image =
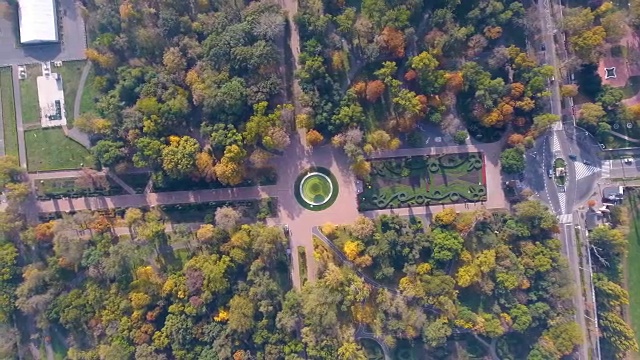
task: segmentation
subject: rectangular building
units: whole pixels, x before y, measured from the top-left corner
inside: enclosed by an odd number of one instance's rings
[[[55,0],[18,0],[19,8],[20,42],[23,44],[36,44],[58,42],[57,14]]]

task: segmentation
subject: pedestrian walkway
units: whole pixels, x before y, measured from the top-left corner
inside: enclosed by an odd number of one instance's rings
[[[589,165],[583,164],[585,163],[576,162],[574,163],[576,174],[576,179],[579,180],[587,177],[601,170],[600,168]]]
[[[17,64],[12,67],[13,86],[14,94],[15,111],[17,127],[18,136],[19,158],[20,166],[26,169],[27,167],[26,145],[24,133],[24,127],[22,113],[22,106],[19,75],[19,70]]]
[[[557,217],[560,224],[569,224],[573,222],[573,215],[571,214],[563,214]]]

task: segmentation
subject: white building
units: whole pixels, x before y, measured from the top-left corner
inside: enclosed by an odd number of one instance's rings
[[[20,42],[23,44],[34,44],[54,42],[58,42],[57,13],[56,11],[55,0],[18,0],[19,6]]]

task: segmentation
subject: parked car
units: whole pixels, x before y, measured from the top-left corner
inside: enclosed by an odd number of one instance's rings
[[[573,154],[571,154],[567,157],[572,160],[575,161],[577,160],[577,156]]]
[[[583,164],[586,165],[591,166],[592,164],[591,162],[587,160],[583,160]]]
[[[285,235],[289,236],[290,234],[290,230],[288,224],[284,224],[283,226],[283,230],[285,234]]]
[[[630,165],[633,164],[633,158],[624,158],[623,160],[624,164]]]
[[[548,176],[549,178],[553,178],[554,174],[554,171],[551,167],[548,171]]]

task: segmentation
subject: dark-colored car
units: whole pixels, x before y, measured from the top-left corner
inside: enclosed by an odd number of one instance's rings
[[[587,160],[583,160],[583,164],[590,166],[593,164],[591,162]]]
[[[568,158],[574,161],[577,160],[577,156],[573,154],[571,154],[567,157],[570,157]]]

